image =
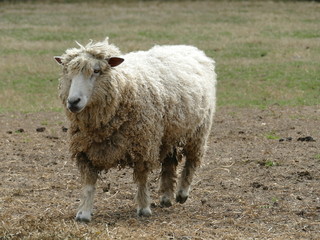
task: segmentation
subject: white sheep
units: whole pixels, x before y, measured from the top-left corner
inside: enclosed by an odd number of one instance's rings
[[[190,186],[196,169],[203,158],[214,115],[216,98],[215,94],[216,78],[214,61],[206,56],[203,52],[194,47],[181,45],[175,46],[156,46],[147,51],[139,51],[122,55],[117,47],[108,43],[108,37],[104,41],[95,43],[91,42],[84,46],[78,44],[80,48],[69,49],[60,57],[55,57],[56,61],[63,66],[63,73],[59,81],[59,95],[67,110],[66,114],[69,121],[70,147],[72,158],[76,160],[84,185],[82,201],[76,216],[77,220],[86,222],[91,220],[95,187],[99,172],[114,167],[132,167],[134,179],[138,187],[136,199],[138,205],[137,212],[139,216],[151,216],[147,178],[150,171],[162,165],[160,185],[160,202],[163,207],[171,207],[174,196],[174,188],[176,184],[176,168],[181,156],[185,156],[185,164],[182,171],[176,196],[176,201],[183,204],[188,198]]]

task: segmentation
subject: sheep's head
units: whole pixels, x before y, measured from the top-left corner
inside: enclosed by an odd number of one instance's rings
[[[61,57],[54,57],[58,64],[63,65],[63,76],[61,80],[66,92],[63,98],[67,108],[72,112],[75,113],[81,112],[87,105],[90,101],[91,96],[94,90],[96,83],[102,75],[107,74],[115,67],[122,63],[124,59],[115,56],[120,56],[120,52],[118,48],[108,43],[108,37],[104,42],[92,43],[92,41],[85,46],[77,43],[81,48],[76,48],[68,49]]]

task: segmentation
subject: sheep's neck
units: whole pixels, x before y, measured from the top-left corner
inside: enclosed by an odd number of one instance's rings
[[[126,102],[122,102],[112,107],[108,107],[102,108],[98,106],[93,106],[86,109],[82,112],[78,114],[74,114],[70,113],[68,115],[71,123],[72,135],[76,132],[89,136],[94,139],[94,141],[100,142],[104,140],[113,135],[125,122],[129,121],[129,115],[132,119],[132,115],[130,111],[121,111],[121,109],[128,109]]]

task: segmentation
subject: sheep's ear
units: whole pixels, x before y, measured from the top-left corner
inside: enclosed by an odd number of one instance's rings
[[[59,56],[54,56],[54,58],[59,65],[63,65],[62,60],[63,59]]]
[[[106,60],[108,60],[108,64],[112,67],[115,67],[121,64],[124,60],[123,58],[116,57],[112,57],[108,59]]]

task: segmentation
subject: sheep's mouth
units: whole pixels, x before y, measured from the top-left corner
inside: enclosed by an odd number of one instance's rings
[[[82,108],[75,106],[69,106],[67,107],[69,111],[73,113],[77,113],[81,112],[83,108]]]

